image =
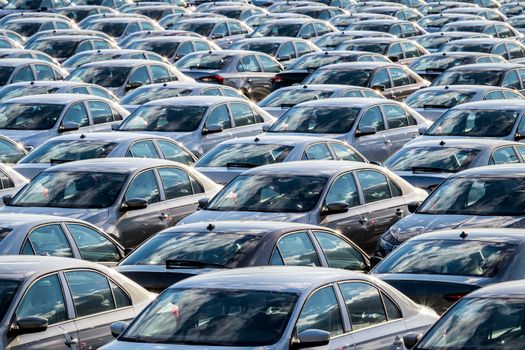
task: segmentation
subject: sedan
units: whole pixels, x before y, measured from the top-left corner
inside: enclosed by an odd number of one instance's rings
[[[204,200],[199,203],[203,209],[185,218],[181,223],[207,222],[218,220],[254,220],[296,222],[317,224],[338,230],[368,252],[372,250],[380,234],[405,215],[408,205],[426,198],[427,194],[424,190],[414,188],[395,174],[381,167],[361,162],[329,161],[297,161],[262,166],[251,169],[234,178],[208,203]]]
[[[337,32],[337,29],[327,22],[322,20],[298,18],[291,17],[286,19],[280,19],[268,22],[257,27],[255,31],[248,36],[251,37],[296,37],[304,39],[310,39],[318,37],[328,33]]]
[[[334,98],[300,103],[293,107],[281,116],[271,127],[267,128],[268,133],[320,136],[344,140],[365,155],[368,159],[381,162],[394,153],[405,144],[419,135],[419,129],[430,126],[429,121],[405,105],[398,102],[374,98]]]
[[[468,21],[466,20],[478,21],[483,20],[483,17],[475,14],[449,13],[441,13],[437,14],[433,14],[427,15],[417,20],[417,23],[429,33],[442,32],[442,27],[449,23],[453,23],[457,21]],[[480,11],[480,9],[476,8],[475,11]]]
[[[368,256],[352,242],[338,232],[323,227],[303,224],[248,221],[239,222],[233,221],[218,221],[220,222],[200,223],[177,226],[163,231],[149,239],[131,253],[115,269],[152,292],[159,293],[173,284],[183,279],[218,269],[238,268],[256,266],[318,266],[338,268],[362,272],[370,271],[370,262]]]
[[[492,38],[486,34],[467,32],[433,32],[435,33],[430,33],[414,38],[415,41],[432,53],[438,52],[444,45],[451,41],[455,40],[475,38]],[[446,51],[444,52],[450,53],[450,51]]]
[[[88,24],[84,25],[82,29],[85,29],[103,32],[118,41],[128,35],[141,30],[158,30],[163,29],[157,22],[146,17],[142,18],[125,17],[120,15],[117,17],[103,17],[92,21]]]
[[[407,65],[415,59],[429,53],[427,50],[412,40],[393,37],[377,37],[373,38],[365,38],[350,40],[343,43],[336,48],[336,50],[342,50],[361,51],[377,53],[386,56],[393,62],[398,62]]]
[[[476,38],[472,39],[463,39],[450,41],[440,47],[439,52],[475,52],[495,54],[501,55],[504,59],[513,59],[525,57],[525,46],[521,43],[512,38],[507,39],[495,38]]]
[[[104,38],[108,40],[114,42],[114,39],[108,35],[99,31],[91,30],[69,29],[56,29],[54,30],[47,30],[39,32],[35,34],[30,37],[25,41],[24,45],[29,46],[35,41],[45,37],[53,36],[58,35],[81,35]]]
[[[123,322],[115,322],[111,328],[117,339],[100,350],[141,349],[179,349],[182,344],[189,349],[227,349],[270,348],[282,350],[293,348],[312,348],[337,349],[357,346],[380,350],[387,350],[396,337],[412,331],[423,332],[437,320],[437,315],[426,307],[418,305],[385,283],[365,274],[337,269],[302,267],[258,267],[211,273],[184,280],[169,288],[137,318],[130,324]]]
[[[357,22],[351,25],[346,29],[351,30],[365,30],[385,32],[393,35],[400,38],[408,38],[423,35],[428,33],[424,29],[417,24],[409,21],[394,19],[390,20],[365,20]]]
[[[350,14],[339,15],[331,18],[329,22],[339,30],[346,32],[348,27],[353,24],[360,21],[364,20],[379,19],[395,19],[395,17],[388,15],[378,14],[366,12],[360,12],[350,12]]]
[[[80,344],[88,348],[98,348],[110,341],[111,336],[109,324],[113,322],[132,320],[154,299],[151,294],[132,281],[109,268],[94,263],[76,259],[34,256],[2,256],[0,260],[0,303],[1,327],[0,347],[4,349],[33,348],[46,348],[60,350],[79,349]]]
[[[26,82],[37,80],[61,80],[67,76],[67,72],[58,66],[42,60],[19,58],[0,59],[0,86],[2,86],[18,82]]]
[[[481,21],[460,21],[452,22],[447,24],[442,27],[442,31],[447,32],[451,31],[474,32],[486,34],[490,35],[496,38],[509,38],[520,39],[523,35],[518,31],[508,24],[500,21],[495,21],[483,20]]]
[[[13,197],[4,196],[3,201],[8,204],[3,208],[5,213],[23,213],[57,215],[81,219],[93,224],[111,235],[127,248],[133,248],[155,233],[175,224],[181,219],[196,210],[199,198],[214,196],[221,187],[198,172],[182,164],[166,160],[137,158],[130,162],[130,158],[106,158],[85,160],[57,165],[45,170],[34,178],[31,183]]]
[[[39,18],[31,17],[28,18],[22,17],[20,18],[12,19],[5,23],[0,26],[3,29],[11,30],[25,37],[29,37],[36,33],[40,31],[58,29],[79,29],[73,21],[56,18],[37,17]]]
[[[37,50],[23,49],[16,49],[10,48],[4,49],[0,48],[0,59],[11,58],[29,58],[36,59],[48,62],[57,65],[55,66],[60,66],[57,60],[45,53]],[[1,47],[1,42],[0,45]]]
[[[344,43],[350,40],[366,38],[379,37],[395,37],[392,35],[387,33],[371,31],[348,31],[344,30],[340,32],[329,33],[317,38],[313,41],[315,45],[323,50],[328,51],[335,50],[339,45]]]

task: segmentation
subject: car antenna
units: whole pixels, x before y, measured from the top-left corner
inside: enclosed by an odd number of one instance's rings
[[[256,136],[254,139],[254,142],[259,142],[260,141],[259,137]]]
[[[443,140],[441,140],[439,144],[441,146],[443,146],[447,143]]]
[[[30,85],[34,85],[35,83],[36,82],[32,81],[31,80]]]
[[[81,134],[80,137],[80,139],[82,139],[86,138],[86,135],[85,134]]]
[[[464,239],[468,237],[468,232],[464,231],[463,230],[460,234],[460,238]]]
[[[207,230],[211,232],[212,231],[215,229],[215,225],[214,225],[210,223],[209,223],[207,227]]]

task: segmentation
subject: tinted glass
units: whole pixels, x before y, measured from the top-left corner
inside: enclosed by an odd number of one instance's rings
[[[299,103],[313,100],[324,99],[329,97],[334,93],[331,91],[322,90],[302,89],[292,89],[288,90],[284,89],[279,89],[269,95],[257,104],[261,107],[282,107],[280,108],[292,107]]]
[[[208,108],[200,106],[178,106],[176,105],[170,106],[147,105],[139,108],[123,121],[118,130],[135,131],[157,131],[186,132],[193,131],[197,129],[204,115]]]
[[[520,161],[517,154],[516,153],[513,148],[514,147],[503,147],[494,151],[492,155],[490,163],[493,164],[519,163]]]
[[[215,70],[220,70],[228,64],[233,60],[233,56],[223,55],[217,54],[211,55],[207,53],[199,53],[188,55],[184,57],[177,62],[177,68],[182,69],[192,69]]]
[[[173,142],[161,140],[156,140],[163,154],[165,159],[178,162],[183,164],[190,165],[194,163],[193,157],[186,151]]]
[[[335,268],[339,268],[351,270],[364,271],[366,267],[362,255],[353,247],[342,239],[330,233],[321,231],[314,231],[314,234],[320,245],[327,260],[329,266]]]
[[[115,309],[115,305],[108,281],[106,277],[98,273],[90,271],[73,271],[65,273],[67,281],[72,295],[77,317],[81,317],[95,314]]]
[[[127,191],[125,196],[125,200],[138,199],[142,199],[147,200],[148,204],[155,203],[160,201],[160,192],[157,183],[156,178],[152,170],[150,170],[141,173],[135,178],[129,187]]]
[[[299,232],[295,233],[287,234],[278,241],[276,249],[283,261],[284,265],[295,266],[320,266],[319,259],[312,243],[307,233],[305,232]]]
[[[255,124],[255,120],[253,112],[250,106],[242,103],[230,103],[230,107],[235,124],[237,127]]]
[[[391,129],[409,126],[410,124],[408,117],[408,115],[404,109],[396,105],[383,105],[383,111],[388,124],[389,129]]]
[[[180,169],[172,168],[160,168],[158,170],[164,189],[166,199],[174,199],[194,194],[193,193],[188,174],[184,171]]]
[[[446,109],[454,107],[456,105],[469,102],[476,93],[475,92],[461,91],[454,91],[430,90],[426,91],[424,89],[415,92],[409,96],[405,102],[409,106],[413,108],[441,108]]]
[[[18,147],[11,143],[6,141],[0,140],[0,162],[5,163],[12,164],[17,163],[18,159],[19,160],[25,155],[21,148]]]
[[[383,117],[380,108],[376,106],[368,109],[362,116],[359,122],[358,131],[364,127],[374,127],[377,131],[381,131],[385,130],[385,125]]]
[[[357,176],[361,185],[365,200],[365,203],[369,203],[390,198],[391,198],[391,194],[386,176],[376,171],[368,170],[363,171],[358,171]]]
[[[359,193],[352,173],[348,173],[338,177],[332,184],[327,194],[326,199],[326,204],[330,204],[340,202],[347,203],[349,207],[353,207],[359,205],[360,203]]]
[[[357,330],[386,322],[386,314],[379,291],[373,286],[366,283],[353,282],[349,283],[341,283],[339,284],[349,314],[352,327],[352,330]]]
[[[115,244],[110,241],[101,234],[93,229],[83,225],[73,224],[68,224],[67,226],[76,244],[80,251],[82,258],[85,260],[96,262],[117,262],[120,260],[121,256]]]
[[[17,292],[20,285],[20,281],[14,280],[4,279],[0,279],[0,314],[5,315],[8,309],[11,305],[13,299]]]
[[[321,108],[317,107],[298,106],[291,109],[276,121],[269,130],[270,132],[319,133],[345,133],[350,131],[360,111],[360,108],[338,107],[325,107]]]
[[[408,147],[402,149],[385,162],[385,166],[394,171],[431,171],[456,172],[467,169],[476,158],[480,152],[480,150],[468,148],[442,147]]]
[[[368,86],[368,83],[372,74],[372,71],[366,70],[339,70],[321,69],[323,70],[318,70],[309,75],[303,82],[305,84],[342,84],[358,86]]]
[[[94,124],[97,124],[113,122],[113,115],[110,106],[106,103],[99,101],[88,101],[88,107],[90,110],[91,115],[93,119]]]
[[[277,163],[284,161],[293,148],[292,146],[279,145],[275,144],[244,144],[226,144],[220,145],[208,152],[196,163],[196,167],[225,167],[229,166],[248,167]]]
[[[319,143],[321,144],[316,144],[308,147],[305,152],[303,156],[303,159],[308,160],[332,160],[333,158],[328,147],[326,143]]]
[[[73,257],[71,248],[60,225],[58,224],[53,224],[39,227],[35,229],[28,235],[26,243],[32,247],[33,254],[49,256],[68,257]]]
[[[93,67],[80,67],[71,73],[67,78],[67,80],[74,81],[80,81],[94,84],[106,87],[121,87],[125,82],[131,69],[130,67],[118,67],[110,66],[112,67],[95,66]]]
[[[359,156],[350,148],[344,145],[337,143],[332,143],[330,144],[332,148],[332,149],[336,155],[337,158],[341,160],[354,161],[363,162],[364,160]]]
[[[22,163],[55,163],[96,158],[104,158],[108,156],[117,144],[105,141],[79,140],[57,140],[53,141],[49,141],[38,147],[25,157]]]
[[[163,86],[160,87],[146,86],[134,90],[128,93],[125,97],[121,99],[120,103],[123,105],[139,105],[144,104],[153,100],[168,98],[173,97],[185,96],[191,94],[192,90],[187,88],[175,88],[173,87],[167,88]]]
[[[58,104],[31,104],[9,103],[2,103],[0,106],[0,129],[29,130],[44,130],[51,129],[56,123],[62,112],[64,105]]]
[[[432,86],[455,85],[479,85],[498,86],[503,76],[503,72],[499,71],[488,71],[490,70],[478,71],[467,70],[463,71],[453,71],[445,72],[433,81]]]
[[[325,287],[311,295],[304,305],[296,325],[298,334],[305,330],[316,329],[323,330],[329,332],[332,337],[339,335],[343,333],[343,328],[341,314],[334,291],[332,287]]]
[[[134,143],[129,149],[126,155],[132,157],[145,158],[160,158],[155,146],[151,140],[145,140],[143,141],[139,141]]]

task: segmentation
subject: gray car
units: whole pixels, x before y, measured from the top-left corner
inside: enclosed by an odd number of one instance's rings
[[[494,54],[498,54],[507,59],[513,59],[525,57],[525,46],[513,38],[508,39],[496,38],[475,38],[471,39],[463,39],[450,41],[439,48],[439,52],[477,52]]]
[[[321,20],[309,18],[309,19],[290,17],[291,18],[273,20],[258,26],[254,32],[249,35],[249,37],[269,37],[273,36],[286,37],[297,37],[305,39],[310,39],[318,37],[328,33],[337,32],[337,29],[328,22]]]
[[[271,126],[265,129],[269,133],[322,136],[346,141],[370,160],[382,162],[405,144],[419,135],[419,129],[428,127],[431,123],[412,109],[401,103],[384,99],[370,98],[332,98],[322,100],[303,102],[293,107],[284,114]]]
[[[363,162],[369,161],[356,150],[344,142],[320,137],[286,135],[285,136],[265,134],[254,137],[237,138],[223,142],[205,154],[195,165],[196,169],[217,183],[222,184],[228,183],[232,179],[246,170],[258,166],[291,161],[306,160],[341,160]]]
[[[196,162],[197,158],[181,144],[166,137],[135,133],[96,132],[97,133],[75,134],[55,137],[48,140],[33,150],[17,164],[13,168],[27,178],[32,179],[45,169],[58,164],[74,161],[97,158],[131,157],[165,159],[191,166]]]
[[[0,345],[1,349],[38,349],[46,348],[58,350],[77,350],[86,348],[97,348],[107,343],[111,337],[109,325],[113,322],[131,320],[143,310],[153,298],[151,294],[134,282],[111,269],[98,264],[77,259],[35,256],[0,256],[1,301]]]
[[[27,149],[34,148],[49,139],[63,133],[72,132],[90,132],[111,130],[111,125],[124,119],[129,113],[117,104],[109,100],[94,95],[74,94],[44,94],[40,95],[33,95],[9,99],[0,103],[0,133],[20,143]]]
[[[497,38],[513,38],[518,39],[524,36],[520,32],[508,24],[497,21],[484,20],[480,21],[460,21],[452,22],[447,24],[442,27],[442,31],[446,32],[449,31],[453,31],[476,32],[490,35]]]
[[[254,349],[269,348],[282,350],[298,348],[340,349],[344,347],[384,350],[388,349],[396,336],[401,336],[411,331],[424,331],[437,320],[437,315],[426,307],[414,303],[395,289],[375,278],[364,274],[337,269],[302,267],[257,267],[205,274],[179,282],[165,291],[132,323],[119,322],[112,325],[112,330],[117,339],[101,349],[107,350],[170,349],[179,349],[182,343],[188,349]]]
[[[67,76],[67,72],[59,67],[46,61],[33,59],[19,58],[0,59],[0,86],[8,85],[12,83],[39,80],[62,80]]]
[[[340,32],[329,33],[317,38],[313,41],[317,46],[323,50],[328,51],[336,50],[337,47],[347,41],[356,39],[376,37],[394,37],[393,35],[386,33],[382,32],[370,31],[348,31],[344,30]]]
[[[57,165],[42,172],[12,198],[4,197],[4,202],[9,204],[4,208],[6,213],[24,213],[57,215],[81,219],[91,223],[118,239],[127,248],[134,247],[153,234],[175,224],[184,217],[195,211],[200,198],[214,196],[221,187],[193,169],[182,164],[166,160],[137,158],[130,162],[130,158],[106,158],[85,160]]]
[[[255,135],[260,134],[264,123],[273,123],[275,119],[257,106],[245,99],[221,96],[187,96],[155,100],[142,105],[131,114],[116,130],[120,132],[138,131],[156,135],[161,135],[169,137],[182,143],[198,156],[203,154],[222,141],[237,137]]]
[[[432,53],[438,52],[441,48],[443,46],[447,43],[454,40],[466,39],[473,38],[491,38],[489,35],[480,33],[464,32],[434,32],[423,35],[414,38],[415,41]],[[450,52],[449,50],[444,52]]]
[[[0,58],[4,59],[5,58],[29,58],[42,60],[54,64],[58,66],[60,65],[57,60],[42,51],[26,49],[2,48],[0,51]]]
[[[372,250],[379,235],[406,214],[408,205],[426,198],[427,193],[423,190],[413,187],[396,175],[384,168],[363,162],[331,161],[296,161],[261,166],[249,170],[233,179],[208,203],[204,200],[199,203],[203,209],[185,218],[181,223],[205,222],[219,220],[253,220],[299,222],[317,224],[338,230],[368,252]]]
[[[93,30],[102,32],[113,38],[117,41],[134,32],[142,30],[157,30],[164,29],[155,21],[148,18],[122,16],[116,13],[115,17],[108,16],[92,20],[89,24],[83,25],[83,29]]]

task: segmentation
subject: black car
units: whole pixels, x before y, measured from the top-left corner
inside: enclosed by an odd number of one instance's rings
[[[395,37],[391,38],[387,37],[376,37],[374,38],[365,38],[350,40],[342,44],[337,47],[338,50],[350,50],[372,52],[386,56],[393,62],[399,62],[403,64],[408,64],[416,58],[425,55],[429,53],[426,49],[412,40],[399,38]]]

